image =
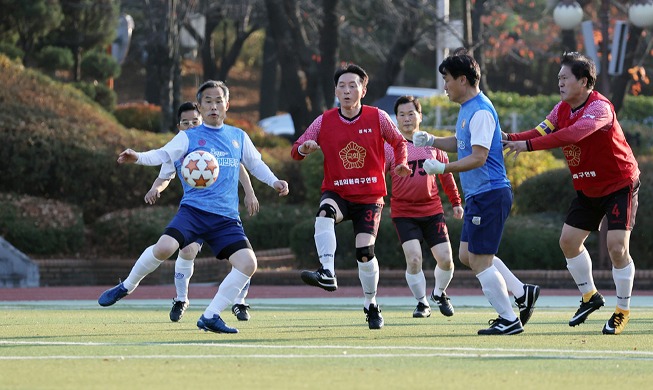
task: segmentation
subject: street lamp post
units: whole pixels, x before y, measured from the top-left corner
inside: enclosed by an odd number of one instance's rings
[[[553,13],[553,17],[556,24],[562,28],[562,43],[564,51],[576,51],[576,41],[574,33],[574,29],[579,25],[583,17],[583,11],[580,5],[575,0],[561,0],[554,9]]]

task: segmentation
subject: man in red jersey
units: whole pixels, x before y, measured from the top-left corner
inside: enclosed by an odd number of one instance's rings
[[[571,203],[560,237],[560,246],[567,260],[567,267],[583,296],[578,310],[569,322],[570,327],[583,323],[590,314],[605,304],[603,296],[598,292],[593,280],[591,259],[584,243],[590,232],[598,230],[603,216],[607,217],[607,242],[609,254],[613,265],[612,272],[616,289],[617,303],[615,311],[603,327],[603,334],[620,334],[628,323],[635,268],[629,249],[630,234],[634,224],[638,204],[639,174],[638,164],[627,142],[612,105],[608,99],[593,89],[596,81],[596,69],[592,60],[579,53],[574,52],[563,54],[558,78],[561,100],[541,124],[534,129],[517,134],[509,134],[503,142],[508,155],[529,151],[543,150],[562,147],[573,181],[577,196]]]
[[[337,70],[334,75],[335,93],[341,107],[326,111],[316,119],[293,145],[291,154],[294,159],[299,160],[320,149],[324,156],[324,180],[321,187],[322,195],[315,223],[315,242],[321,266],[317,271],[302,271],[301,278],[305,283],[331,291],[337,290],[334,260],[336,245],[335,224],[347,219],[353,222],[359,275],[365,298],[364,309],[369,329],[380,329],[384,323],[375,299],[379,277],[379,265],[374,253],[374,247],[383,205],[383,197],[387,194],[384,171],[385,165],[384,142],[392,146],[396,163],[395,174],[405,176],[412,172],[406,163],[406,142],[386,112],[374,107],[362,105],[361,100],[365,95],[369,77],[361,67],[351,64]]]
[[[431,312],[426,293],[426,280],[422,267],[422,253],[421,242],[425,240],[437,262],[434,271],[435,286],[430,295],[431,300],[438,305],[441,315],[450,316],[454,315],[454,310],[445,291],[453,277],[454,269],[452,250],[445,221],[443,206],[439,193],[436,176],[427,174],[422,167],[426,159],[436,159],[441,162],[449,163],[447,153],[434,147],[415,147],[412,141],[414,132],[419,131],[422,120],[421,104],[414,96],[401,96],[396,101],[394,107],[398,128],[407,141],[407,159],[413,173],[405,177],[400,177],[394,173],[394,159],[391,147],[386,144],[386,171],[391,172],[392,187],[391,208],[391,216],[401,243],[406,259],[406,282],[418,303],[412,315],[416,318],[430,317]],[[463,216],[462,201],[452,172],[436,175],[453,206],[453,217],[460,220]]]

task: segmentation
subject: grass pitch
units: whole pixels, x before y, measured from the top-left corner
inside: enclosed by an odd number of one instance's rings
[[[648,388],[653,381],[653,307],[634,309],[625,333],[617,336],[601,335],[601,329],[612,308],[602,308],[579,327],[571,328],[566,324],[576,308],[539,307],[522,334],[513,336],[479,336],[475,333],[496,315],[489,306],[457,306],[454,317],[443,317],[436,311],[427,319],[412,319],[413,300],[407,298],[399,304],[381,305],[386,324],[382,330],[368,330],[359,300],[340,301],[326,298],[309,300],[252,300],[252,320],[239,323],[228,311],[222,314],[228,324],[240,329],[237,335],[207,333],[196,329],[195,322],[208,302],[197,300],[178,324],[168,320],[169,301],[122,301],[110,308],[102,308],[90,301],[0,303],[0,389],[182,389],[186,388],[251,389],[409,389],[413,388],[482,389],[619,388]]]

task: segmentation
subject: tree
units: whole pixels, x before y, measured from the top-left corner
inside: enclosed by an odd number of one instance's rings
[[[48,40],[51,45],[69,48],[73,55],[74,62],[73,73],[73,79],[78,82],[81,78],[81,62],[83,52],[96,48],[103,50],[111,43],[114,38],[119,16],[119,2],[115,0],[60,0],[62,10],[64,17],[59,27],[53,31]]]
[[[0,33],[10,35],[14,33],[17,34],[17,46],[24,52],[23,63],[29,65],[40,40],[60,25],[64,17],[58,0],[34,0],[30,1],[18,0],[0,0],[0,9],[2,9],[2,13],[0,13]]]

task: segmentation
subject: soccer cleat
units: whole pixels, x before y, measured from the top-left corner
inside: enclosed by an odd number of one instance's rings
[[[233,334],[238,333],[238,329],[229,327],[225,323],[217,313],[212,318],[208,319],[203,314],[197,322],[197,326],[200,330],[209,331],[216,333],[229,333]]]
[[[417,306],[414,311],[413,313],[413,317],[416,318],[425,318],[430,317],[431,313],[431,310],[429,306],[422,303],[423,302],[418,302]]]
[[[307,270],[301,272],[301,279],[307,284],[313,286],[319,287],[327,291],[333,291],[337,290],[337,282],[336,277],[332,275],[331,271],[330,271],[321,267],[316,271],[305,271]]]
[[[99,304],[104,307],[112,305],[129,294],[127,289],[124,286],[122,282],[116,286],[107,290],[102,293],[98,300]]]
[[[454,315],[454,309],[450,302],[449,298],[444,291],[441,296],[435,295],[435,292],[432,292],[430,299],[439,306],[440,313],[445,316],[449,317]]]
[[[529,321],[531,317],[537,300],[539,296],[540,291],[540,287],[536,285],[524,284],[523,288],[524,288],[525,295],[519,298],[515,298],[515,302],[520,311],[519,317],[521,322],[523,326]]]
[[[183,316],[186,310],[189,306],[189,303],[185,301],[177,301],[173,298],[173,305],[169,315],[170,316],[170,320],[174,322],[178,322]]]
[[[513,321],[507,320],[501,317],[495,319],[488,322],[490,327],[486,329],[482,329],[478,331],[478,335],[510,335],[522,333],[524,329],[519,318],[517,318]]]
[[[629,311],[622,311],[618,309],[613,313],[611,317],[606,323],[603,328],[602,333],[605,334],[613,334],[617,335],[622,333],[629,320]]]
[[[597,310],[605,304],[605,299],[599,292],[595,292],[587,303],[582,301],[579,308],[575,314],[569,322],[569,326],[573,327],[583,323],[591,313]]]
[[[247,321],[250,319],[250,315],[248,310],[250,306],[247,304],[234,304],[232,307],[232,312],[236,317],[239,321]]]
[[[382,316],[381,311],[378,305],[370,304],[369,309],[364,308],[364,312],[366,315],[366,320],[368,323],[369,329],[380,329],[384,326],[384,321]]]

